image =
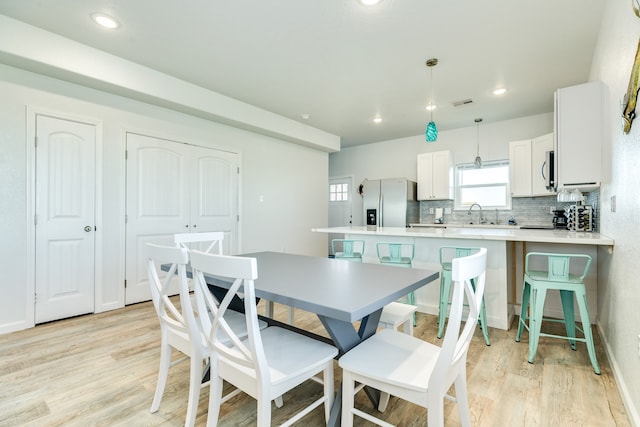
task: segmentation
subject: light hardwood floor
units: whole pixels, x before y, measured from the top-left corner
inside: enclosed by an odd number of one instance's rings
[[[159,326],[151,303],[142,303],[111,312],[68,319],[38,326],[31,329],[0,336],[0,426],[178,426],[183,424],[188,390],[188,362],[172,367],[160,410],[153,415],[149,411],[154,391],[159,360]],[[600,376],[594,374],[584,344],[579,344],[577,352],[571,351],[566,341],[542,338],[534,365],[526,362],[528,336],[526,332],[521,343],[514,342],[515,328],[508,331],[490,329],[491,346],[486,346],[478,329],[469,350],[467,375],[473,426],[630,426],[599,337],[596,331],[596,348],[602,372]],[[239,395],[223,406],[220,421],[221,426],[255,426],[255,403],[249,396]],[[321,386],[310,381],[284,397],[284,407],[272,411],[273,425],[278,425],[294,411],[321,394]],[[426,410],[392,397],[383,419],[401,426],[426,425]],[[419,314],[415,335],[429,342],[436,342],[437,320],[435,316]],[[326,335],[315,315],[296,311],[296,325]],[[205,387],[201,394],[196,426],[205,426],[209,391]],[[446,401],[445,406],[446,426],[459,426],[456,403]],[[309,427],[324,425],[323,410],[317,409],[298,424]],[[364,410],[375,413],[362,391],[357,398],[357,405]],[[277,306],[276,318],[286,320],[286,309]],[[356,418],[355,426],[369,425],[364,420]],[[336,362],[336,384],[340,379],[340,372]]]

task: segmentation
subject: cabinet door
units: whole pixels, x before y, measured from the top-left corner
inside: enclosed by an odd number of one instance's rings
[[[512,197],[529,197],[532,195],[531,152],[531,140],[523,140],[519,141],[514,141],[509,143],[509,158],[510,188]]]
[[[544,171],[546,159],[546,152],[553,150],[553,132],[531,140],[531,145],[532,185],[532,196],[547,196],[553,194],[546,187],[546,180]]]
[[[433,200],[433,153],[422,153],[417,155],[417,196],[418,200]]]
[[[452,188],[451,184],[452,182],[452,168],[451,155],[450,151],[441,151],[433,153],[432,162],[432,169],[433,173],[432,178],[432,192],[435,199],[441,200],[452,199]]]
[[[573,186],[577,187],[598,186],[601,180],[602,160],[602,83],[598,82],[589,83],[556,90],[555,102],[557,143],[556,151],[557,167],[557,187]]]

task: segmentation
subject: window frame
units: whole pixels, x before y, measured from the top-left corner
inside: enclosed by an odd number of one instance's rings
[[[484,188],[489,188],[504,187],[506,196],[504,205],[494,205],[479,203],[483,209],[512,210],[512,199],[510,190],[509,173],[510,164],[508,159],[499,160],[484,161],[481,168],[488,168],[507,167],[506,182],[498,182],[493,184],[460,185],[460,177],[464,170],[473,170],[477,169],[473,163],[460,163],[455,165],[454,170],[454,210],[468,210],[473,204],[463,204],[461,201],[461,189]]]

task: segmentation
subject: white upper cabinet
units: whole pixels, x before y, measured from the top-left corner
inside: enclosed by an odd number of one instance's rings
[[[531,154],[531,139],[509,142],[509,159],[510,187],[511,197],[530,197],[532,194],[532,177],[531,173],[532,169]]]
[[[510,179],[510,188],[512,197],[522,197],[545,196],[553,194],[546,187],[545,169],[546,155],[546,151],[553,151],[553,132],[539,137],[529,140],[513,141],[509,143]]]
[[[555,94],[555,156],[557,176],[556,181],[558,188],[578,188],[584,191],[599,187],[602,177],[602,136],[603,132],[602,121],[602,82],[591,82],[585,84],[558,89]]]
[[[418,200],[446,200],[453,199],[453,162],[451,153],[449,150],[436,152],[418,154],[417,159],[417,186]]]

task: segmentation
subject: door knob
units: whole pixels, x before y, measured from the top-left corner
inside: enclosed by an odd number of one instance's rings
[[[92,227],[88,225],[84,227],[84,231],[87,232],[88,232],[92,231]]]

